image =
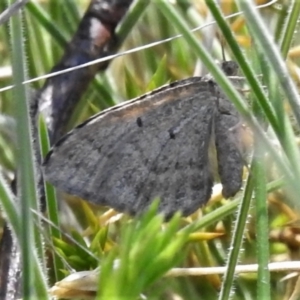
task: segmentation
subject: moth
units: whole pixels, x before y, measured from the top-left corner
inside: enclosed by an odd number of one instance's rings
[[[209,147],[211,140],[215,143],[219,177],[223,187],[222,193],[225,198],[233,196],[241,189],[242,181],[243,161],[240,154],[239,143],[240,145],[239,129],[241,122],[239,115],[232,104],[225,96],[215,82],[207,77],[193,77],[169,84],[137,98],[105,110],[97,114],[78,126],[59,140],[47,155],[43,163],[45,179],[60,190],[80,197],[93,203],[109,206],[119,211],[135,215],[145,210],[157,196],[160,200],[159,211],[169,217],[179,210],[185,217],[207,203],[211,195],[214,180],[209,159]],[[231,76],[235,68],[231,61],[223,64],[224,72]]]

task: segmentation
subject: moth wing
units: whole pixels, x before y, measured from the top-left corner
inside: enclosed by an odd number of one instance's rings
[[[213,183],[208,160],[208,149],[211,132],[215,104],[209,82],[204,82],[199,78],[190,78],[176,83],[166,88],[162,88],[152,93],[102,112],[78,127],[58,142],[47,156],[44,163],[44,171],[46,179],[59,189],[78,196],[97,204],[108,205],[120,211],[124,211],[135,214],[140,212],[147,208],[157,195],[161,200],[159,210],[168,216],[179,210],[185,215],[192,213],[210,198]]]
[[[241,140],[239,135],[240,133],[241,120],[238,113],[232,103],[227,99],[223,93],[220,93],[215,117],[215,140],[218,164],[218,170],[221,182],[223,186],[222,194],[226,198],[234,196],[240,189],[242,185],[242,177],[244,162],[241,156]]]

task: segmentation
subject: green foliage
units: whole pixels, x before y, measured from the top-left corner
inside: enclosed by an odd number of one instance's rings
[[[163,227],[163,217],[156,214],[156,203],[154,203],[148,212],[141,217],[127,224],[122,228],[121,239],[117,247],[116,251],[112,250],[108,258],[101,265],[101,274],[99,278],[99,287],[100,285],[99,295],[104,299],[135,299],[161,277],[171,268],[177,264],[183,257],[184,250],[183,247],[187,239],[187,234],[177,234],[180,220],[179,215],[175,216]],[[119,261],[113,269],[110,269],[111,265],[118,257]]]

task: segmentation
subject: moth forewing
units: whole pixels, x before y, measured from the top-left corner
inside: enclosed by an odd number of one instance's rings
[[[227,176],[235,182],[240,175],[239,168],[232,167],[233,160],[238,159],[226,131],[236,121],[228,121],[220,112],[216,105],[219,100],[227,102],[223,98],[216,100],[219,96],[214,82],[200,77],[194,77],[170,84],[138,98],[106,110],[88,120],[61,139],[53,148],[47,156],[44,163],[45,178],[58,188],[64,191],[81,197],[93,203],[110,206],[120,211],[134,214],[139,213],[148,208],[154,198],[159,197],[160,201],[159,211],[168,217],[179,211],[184,215],[189,215],[208,201],[211,195],[213,182],[208,156],[213,122],[215,123],[215,135],[216,140],[220,138],[224,140],[216,144],[218,153],[219,171],[222,182],[226,191],[232,189],[231,183],[224,180],[225,173],[224,168],[229,168],[234,174]],[[222,130],[216,128],[223,125]],[[220,167],[221,162],[225,167]]]

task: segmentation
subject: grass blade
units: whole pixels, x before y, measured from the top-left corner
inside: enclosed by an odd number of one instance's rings
[[[26,78],[22,25],[22,16],[20,12],[11,18],[11,27],[12,63],[15,88],[13,91],[15,102],[15,115],[17,122],[17,137],[18,145],[16,157],[18,158],[18,189],[17,193],[19,198],[21,209],[21,233],[20,240],[22,257],[23,285],[23,299],[32,299],[35,295],[32,286],[36,280],[42,283],[38,288],[39,295],[44,296],[47,300],[46,283],[42,273],[39,274],[39,279],[36,278],[36,271],[41,270],[39,265],[32,254],[38,252],[44,265],[43,256],[44,251],[40,234],[34,228],[33,218],[31,214],[31,209],[38,210],[38,203],[34,171],[34,162],[32,145],[31,140],[31,123],[29,115],[29,100],[26,88],[22,83]]]

